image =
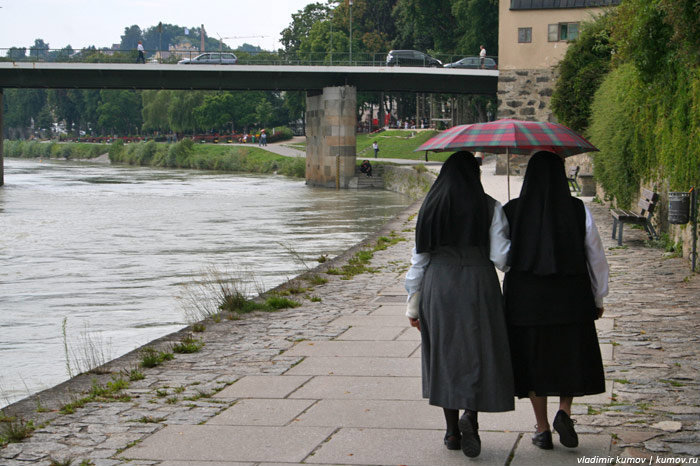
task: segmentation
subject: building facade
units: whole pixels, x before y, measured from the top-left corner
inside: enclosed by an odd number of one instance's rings
[[[556,79],[555,65],[563,58],[569,43],[577,37],[582,23],[593,20],[608,8],[618,5],[621,0],[499,0],[499,57],[498,118],[512,118],[541,121],[555,121],[549,104]]]

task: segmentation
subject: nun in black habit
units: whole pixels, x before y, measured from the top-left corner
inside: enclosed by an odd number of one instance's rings
[[[603,367],[594,321],[603,314],[603,298],[608,292],[608,267],[601,241],[590,212],[581,200],[570,196],[563,160],[552,152],[537,152],[529,161],[519,199],[512,199],[504,208],[511,230],[510,271],[505,275],[504,290],[512,362],[514,371],[515,393],[519,398],[530,397],[537,422],[533,444],[544,449],[554,448],[547,413],[547,396],[560,396],[560,407],[552,423],[563,445],[569,447],[578,446],[578,439],[570,416],[573,397],[600,393],[605,391]]]
[[[469,457],[478,456],[481,449],[477,418],[478,411],[499,412],[514,410],[512,373],[501,290],[494,265],[505,270],[509,246],[507,222],[500,203],[484,193],[480,180],[480,169],[472,153],[463,151],[453,154],[444,164],[438,177],[427,195],[419,212],[416,228],[416,246],[413,252],[412,265],[406,276],[406,286],[409,296],[407,314],[412,326],[420,328],[422,344],[422,393],[429,403],[443,408],[447,426],[444,442],[448,449],[461,449]],[[459,419],[459,409],[465,410]]]

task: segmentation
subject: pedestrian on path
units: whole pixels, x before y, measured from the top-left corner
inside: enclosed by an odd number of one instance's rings
[[[529,161],[519,198],[511,200],[504,208],[511,230],[511,244],[510,271],[505,275],[504,290],[516,397],[530,397],[537,424],[532,443],[541,449],[553,449],[552,436],[547,415],[547,396],[560,396],[560,405],[552,424],[564,446],[572,448],[579,444],[571,416],[572,397],[605,392],[604,373],[594,320],[603,315],[603,298],[608,292],[608,266],[601,240],[590,213],[581,200],[571,196],[566,178],[563,160],[552,152],[537,152]]]
[[[142,42],[143,41],[138,41],[137,48],[138,54],[137,58],[136,63],[140,63],[145,64],[144,48]]]
[[[485,45],[480,45],[480,51],[479,55],[480,59],[480,68],[482,69],[486,68],[485,67],[486,50],[484,46]]]
[[[420,329],[422,345],[422,393],[429,403],[443,408],[447,428],[444,443],[451,450],[461,449],[467,457],[475,457],[480,454],[481,444],[478,432],[478,411],[500,412],[514,410],[512,371],[501,291],[494,264],[504,271],[509,248],[508,227],[501,205],[485,193],[480,181],[480,170],[472,153],[461,151],[449,157],[426,197],[419,212],[416,227],[416,242],[405,284],[409,295],[407,314],[411,325]],[[459,418],[459,409],[465,411]]]
[[[379,149],[377,141],[375,140],[372,145],[372,147],[374,151],[374,156],[375,160],[377,158]]]

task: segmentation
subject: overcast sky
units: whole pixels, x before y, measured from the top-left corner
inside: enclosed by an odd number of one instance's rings
[[[225,43],[234,48],[246,42],[270,50],[276,50],[279,46],[280,31],[291,23],[291,15],[314,1],[309,0],[93,0],[0,0],[0,49],[14,46],[31,47],[36,39],[41,37],[54,50],[70,45],[75,49],[93,45],[100,47],[108,47],[120,41],[125,28],[135,24],[144,29],[162,22],[187,27],[198,27],[203,24],[208,36],[213,38],[224,37],[250,37],[239,39],[224,39]]]

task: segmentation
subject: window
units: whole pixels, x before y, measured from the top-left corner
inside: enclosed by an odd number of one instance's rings
[[[518,28],[518,42],[521,43],[531,43],[532,41],[532,30],[531,26],[526,28]]]
[[[577,38],[579,34],[578,27],[579,29],[579,23],[559,23],[555,24],[548,24],[548,42],[565,41],[571,41]]]

